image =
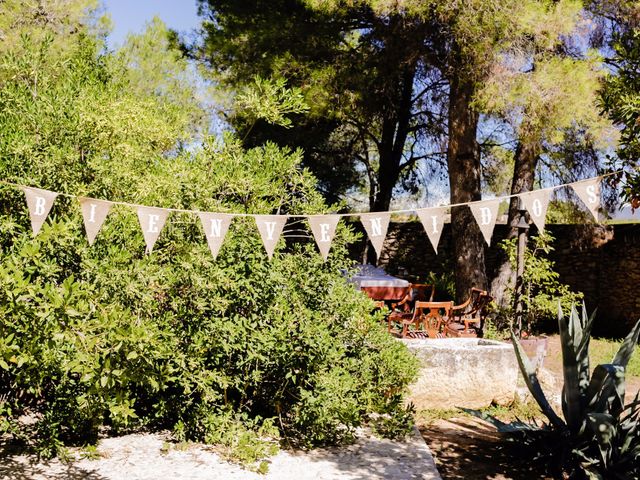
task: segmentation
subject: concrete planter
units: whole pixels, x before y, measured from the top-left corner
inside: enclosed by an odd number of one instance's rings
[[[446,409],[455,407],[480,408],[494,403],[504,405],[511,403],[514,399],[516,393],[518,374],[518,366],[512,344],[474,338],[447,338],[443,339],[400,339],[415,354],[420,363],[419,378],[410,388],[409,400],[415,404],[417,410],[436,408]]]

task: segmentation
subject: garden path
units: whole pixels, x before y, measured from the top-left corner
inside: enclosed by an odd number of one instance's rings
[[[104,439],[100,443],[98,449],[101,457],[95,460],[83,459],[64,464],[58,460],[46,462],[21,454],[13,454],[0,451],[0,478],[15,480],[85,480],[146,480],[169,479],[194,480],[303,480],[307,479],[328,480],[338,479],[351,480],[387,479],[392,480],[441,480],[429,449],[416,429],[406,442],[397,442],[378,438],[362,433],[354,445],[337,448],[318,449],[308,452],[294,452],[283,450],[270,459],[269,472],[265,475],[249,472],[236,465],[223,461],[212,449],[195,443],[184,449],[166,448],[166,436],[158,434],[136,434]]]

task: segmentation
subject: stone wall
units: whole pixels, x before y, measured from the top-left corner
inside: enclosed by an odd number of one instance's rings
[[[611,336],[625,335],[631,326],[640,318],[640,224],[630,224],[607,226],[595,225],[549,225],[548,229],[555,238],[554,251],[549,256],[555,263],[555,269],[560,275],[560,281],[569,285],[573,291],[583,291],[589,312],[597,308],[596,334]],[[425,279],[431,271],[440,276],[452,270],[450,225],[446,224],[439,247],[438,255],[435,253],[420,222],[391,223],[379,263],[387,272],[415,281]],[[499,254],[498,241],[506,235],[506,225],[497,225],[491,246],[486,249],[487,272],[493,272]],[[363,244],[354,246],[354,258],[362,259]]]

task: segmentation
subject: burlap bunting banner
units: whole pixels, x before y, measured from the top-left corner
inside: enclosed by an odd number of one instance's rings
[[[266,251],[269,259],[272,258],[276,245],[279,239],[287,219],[287,216],[273,215],[256,215],[255,217],[256,224],[259,231]]]
[[[81,207],[86,234],[89,244],[92,245],[104,222],[111,208],[112,203],[107,201],[94,199],[86,197],[77,197]]]
[[[336,228],[339,221],[340,217],[336,215],[323,215],[321,216],[310,216],[307,218],[318,248],[324,260],[328,259],[328,256],[332,241],[335,235]]]
[[[540,231],[544,230],[547,210],[551,194],[551,190],[547,189],[533,191],[519,195],[523,205],[529,213],[531,219],[539,230]]]
[[[447,207],[433,207],[435,208],[430,208],[415,210],[421,222],[436,253],[438,250],[438,246],[442,233]]]
[[[234,215],[214,213],[200,212],[198,215],[201,221],[209,247],[214,259],[216,259]]]
[[[390,220],[390,213],[386,212],[375,212],[371,213],[360,214],[360,219],[371,243],[373,246],[376,253],[376,258],[378,258],[381,254],[388,227]]]
[[[52,207],[58,193],[46,190],[28,187],[22,187],[23,192],[24,191],[29,212],[33,233],[34,237],[38,234]]]
[[[597,222],[599,219],[599,214],[601,199],[601,178],[595,178],[589,180],[578,182],[571,184],[572,187],[578,196],[587,207]]]
[[[171,212],[175,211],[195,214],[200,218],[214,260],[218,255],[234,216],[253,216],[268,257],[272,257],[289,215],[255,215],[191,211],[183,209],[166,209],[106,200],[101,200],[62,193],[66,197],[77,198],[80,204],[86,234],[90,246],[94,243],[113,205],[121,205],[136,209],[146,244],[146,253],[151,253]],[[351,214],[306,216],[322,257],[327,260],[341,215],[358,216],[378,257],[382,252],[390,221],[391,211]],[[602,176],[516,195],[539,230],[544,230],[551,195],[557,188],[571,186],[577,195],[598,221],[601,205]],[[26,186],[0,180],[4,184],[9,185],[24,191],[34,237],[38,234],[47,218],[57,197],[57,192]],[[513,195],[481,201],[455,204],[457,206],[468,205],[479,227],[486,242],[490,244],[497,219],[500,203],[514,196]],[[415,210],[437,254],[447,212],[451,205]],[[405,213],[411,210],[400,210],[394,213]],[[305,215],[291,215],[299,218]]]
[[[485,239],[486,243],[490,245],[491,240],[496,221],[500,203],[502,202],[500,198],[478,202],[470,203],[469,206],[478,225]]]
[[[151,253],[156,242],[163,228],[170,213],[170,210],[152,207],[139,206],[137,210],[139,221],[144,237],[146,245],[146,252]]]

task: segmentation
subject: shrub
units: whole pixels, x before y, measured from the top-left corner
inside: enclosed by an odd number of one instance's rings
[[[523,307],[523,332],[532,333],[552,321],[557,313],[557,306],[559,301],[564,312],[569,312],[572,305],[584,298],[581,292],[572,292],[567,284],[562,284],[559,280],[559,275],[554,269],[554,263],[546,256],[554,250],[551,244],[555,238],[548,232],[543,230],[536,236],[532,236],[529,242],[531,246],[525,250],[525,265],[523,279],[522,299]],[[517,238],[502,241],[500,246],[507,254],[513,269],[517,267],[516,246]],[[513,305],[506,308],[498,313],[497,327],[501,327],[505,324],[510,324],[515,315]],[[506,292],[512,297],[514,290],[512,285]]]
[[[406,426],[410,420],[400,398],[417,371],[412,355],[385,332],[370,300],[351,287],[339,271],[350,267],[346,246],[353,235],[345,226],[340,228],[328,262],[323,262],[312,240],[287,244],[269,263],[251,219],[235,220],[217,260],[213,260],[195,219],[185,215],[173,220],[180,228],[167,227],[152,255],[143,255],[143,243],[134,213],[122,210],[111,214],[94,247],[87,247],[80,225],[82,220],[71,204],[61,204],[36,238],[31,237],[21,208],[3,217],[0,226],[2,250],[0,272],[0,388],[3,430],[33,445],[42,455],[54,455],[66,442],[87,443],[95,440],[100,426],[119,432],[141,427],[174,430],[178,438],[222,442],[247,462],[256,462],[271,449],[256,437],[263,435],[273,439],[273,425],[289,443],[307,446],[349,441],[355,428],[376,412]],[[237,431],[241,439],[234,443],[223,431]],[[16,421],[24,413],[36,421],[26,424]]]

